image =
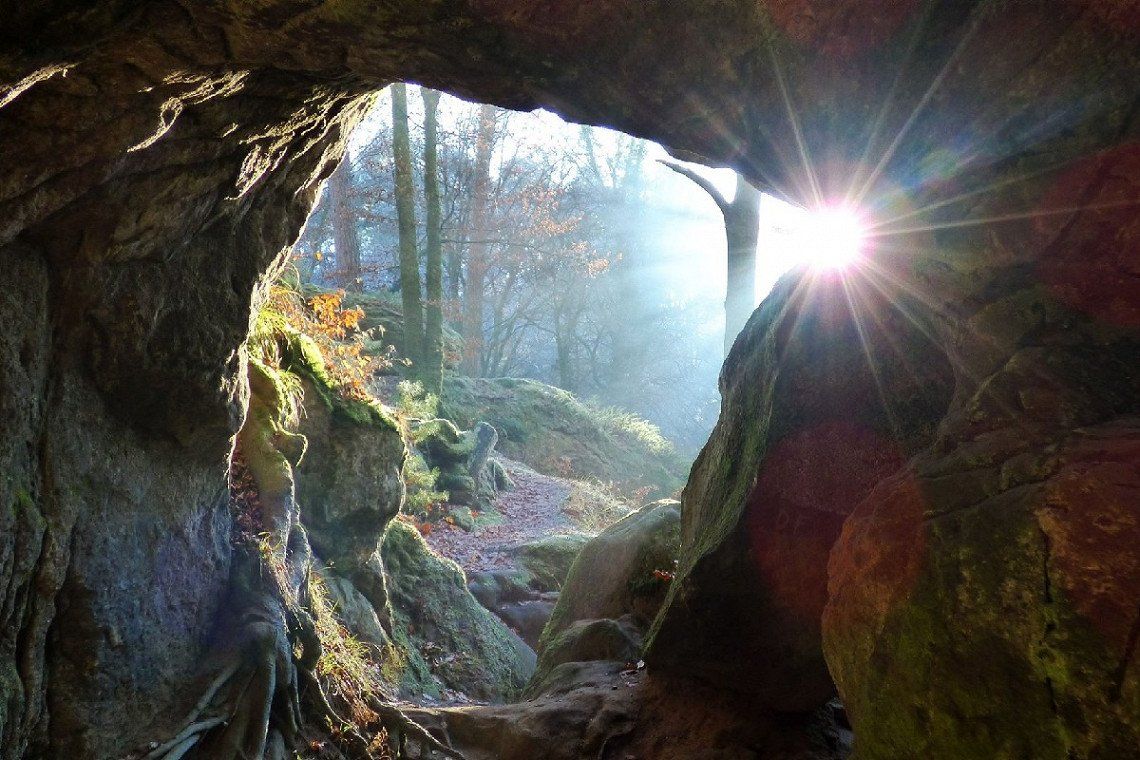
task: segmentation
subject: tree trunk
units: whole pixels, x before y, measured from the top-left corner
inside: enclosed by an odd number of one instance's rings
[[[441,93],[422,87],[421,92],[425,107],[424,126],[424,190],[426,209],[426,298],[422,379],[425,389],[439,396],[442,392],[443,344],[442,325],[443,321],[442,310],[443,290],[442,271],[441,210],[438,164],[438,107]]]
[[[397,83],[392,86],[393,141],[395,196],[398,221],[400,286],[404,316],[403,349],[405,357],[411,361],[413,377],[423,371],[423,313],[418,255],[416,241],[416,228],[414,202],[414,185],[408,125],[406,84]]]
[[[489,247],[487,226],[489,199],[490,169],[497,119],[495,106],[485,104],[480,107],[476,145],[471,219],[463,310],[463,332],[465,340],[464,364],[468,373],[477,376],[481,374],[483,346],[484,289]]]
[[[694,182],[712,198],[722,213],[726,234],[727,252],[724,351],[726,357],[735,340],[756,307],[755,290],[756,262],[761,192],[738,173],[734,198],[730,203],[709,180],[688,167],[662,159],[662,164]]]
[[[736,190],[734,198],[724,215],[727,244],[727,276],[726,283],[724,352],[726,357],[737,336],[744,327],[756,306],[755,286],[757,249],[761,192],[747,181],[742,175],[737,174]]]
[[[577,324],[581,311],[575,308],[565,320],[560,312],[555,319],[555,336],[558,374],[560,387],[571,392],[577,392],[576,375],[573,356],[576,340]]]
[[[335,250],[335,266],[333,278],[337,285],[351,291],[358,291],[362,289],[360,247],[355,224],[356,220],[351,198],[352,177],[351,172],[351,162],[347,154],[328,180],[329,204],[331,212]]]

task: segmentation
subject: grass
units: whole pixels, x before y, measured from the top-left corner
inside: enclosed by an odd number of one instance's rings
[[[628,436],[639,442],[652,454],[665,455],[674,452],[674,444],[666,439],[657,426],[631,412],[615,407],[600,407],[587,403],[585,409],[599,427],[611,435]]]
[[[328,691],[349,705],[352,712],[351,720],[358,725],[366,725],[377,718],[365,703],[370,696],[385,700],[382,678],[385,666],[372,658],[369,646],[355,637],[340,623],[335,614],[335,607],[322,580],[315,573],[309,580],[310,605],[317,634],[323,650],[315,669],[316,674],[326,685]],[[398,656],[390,644],[382,659],[386,662]]]

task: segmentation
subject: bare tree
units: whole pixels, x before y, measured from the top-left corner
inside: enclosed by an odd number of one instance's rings
[[[352,181],[352,168],[350,158],[346,155],[328,181],[329,204],[331,209],[333,236],[335,248],[336,266],[333,277],[337,284],[348,290],[357,291],[362,289],[360,244],[356,228],[356,217],[351,197]]]
[[[425,110],[424,121],[424,144],[423,151],[424,191],[426,211],[426,298],[423,358],[423,370],[420,375],[425,388],[438,396],[442,391],[443,345],[442,323],[443,281],[441,222],[441,204],[438,159],[438,107],[441,93],[425,88],[420,88]]]
[[[498,110],[492,105],[485,104],[480,107],[475,149],[474,183],[472,188],[469,239],[463,310],[463,332],[465,340],[464,364],[469,374],[481,375],[483,347],[484,293],[488,254],[488,213],[490,182],[490,168],[498,116]]]
[[[736,187],[733,199],[729,202],[710,180],[688,167],[668,160],[661,160],[662,164],[694,182],[712,198],[720,210],[724,221],[727,244],[727,278],[726,283],[724,351],[726,355],[755,308],[755,279],[761,191],[752,185],[740,174],[736,174]]]

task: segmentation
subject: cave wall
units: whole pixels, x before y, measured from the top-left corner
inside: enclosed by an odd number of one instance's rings
[[[70,49],[54,51],[73,66],[5,103],[0,119],[4,227],[0,249],[4,282],[3,476],[0,480],[4,565],[2,755],[112,757],[151,738],[194,700],[187,688],[207,650],[228,575],[231,549],[225,475],[232,437],[243,418],[246,394],[240,349],[259,286],[305,220],[321,177],[338,160],[345,131],[363,111],[360,93],[305,76],[228,70],[218,65],[217,44],[169,43],[162,19],[145,20],[136,11],[87,37],[82,18],[66,33]]]
[[[1129,347],[1137,332],[1135,201],[1137,41],[1135,9],[1109,0],[903,0],[718,2],[530,0],[365,3],[321,0],[93,2],[47,1],[0,3],[0,316],[0,468],[0,753],[17,758],[28,749],[78,757],[118,754],[176,707],[211,625],[229,561],[223,514],[226,457],[246,406],[240,349],[260,287],[292,240],[374,89],[399,77],[512,107],[547,106],[580,121],[605,124],[737,167],[775,191],[804,202],[865,186],[864,203],[871,215],[904,217],[885,244],[903,262],[897,284],[926,305],[931,328],[955,370],[955,393],[930,461],[967,473],[972,465],[954,460],[982,435],[1009,438],[1009,454],[1040,455],[1081,427],[1102,426],[1136,410]],[[882,622],[868,619],[849,644],[833,621],[866,584],[833,585],[829,663],[863,736],[884,725],[858,684],[874,682],[866,647]],[[1134,636],[1113,633],[1117,669],[1130,679]],[[916,606],[940,618],[953,595],[946,586]],[[700,599],[710,582],[685,571],[677,593]],[[942,639],[935,646],[969,675],[971,654]],[[717,503],[692,507],[690,537],[701,520],[717,521]],[[698,568],[710,544],[690,541],[684,568]],[[742,638],[719,650],[727,662],[756,646]],[[1135,588],[1122,576],[1117,608],[1135,607]],[[1000,466],[988,487],[971,481],[988,499],[1001,491]]]
[[[664,613],[654,627],[648,661],[656,673],[713,683],[758,712],[812,712],[836,692],[823,657],[820,623],[828,597],[828,557],[850,512],[870,490],[929,444],[949,404],[954,386],[952,365],[933,337],[922,304],[863,275],[842,276],[800,268],[784,276],[742,331],[724,365],[721,377],[722,412],[710,439],[695,462],[683,496],[683,547],[678,572],[684,581],[672,584]]]

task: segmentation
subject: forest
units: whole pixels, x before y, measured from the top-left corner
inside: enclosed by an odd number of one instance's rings
[[[443,325],[463,338],[456,370],[473,377],[529,377],[561,388],[603,407],[617,407],[647,418],[687,451],[696,451],[715,422],[723,298],[709,269],[723,273],[724,242],[717,211],[649,156],[649,143],[605,130],[567,125],[551,115],[516,114],[490,105],[474,105],[412,87],[397,108],[387,90],[354,140],[350,156],[333,175],[293,252],[300,282],[323,288],[377,294],[412,316],[410,334],[424,334],[423,351],[400,356],[416,365],[439,367]],[[441,386],[430,370],[411,373],[438,395]]]

